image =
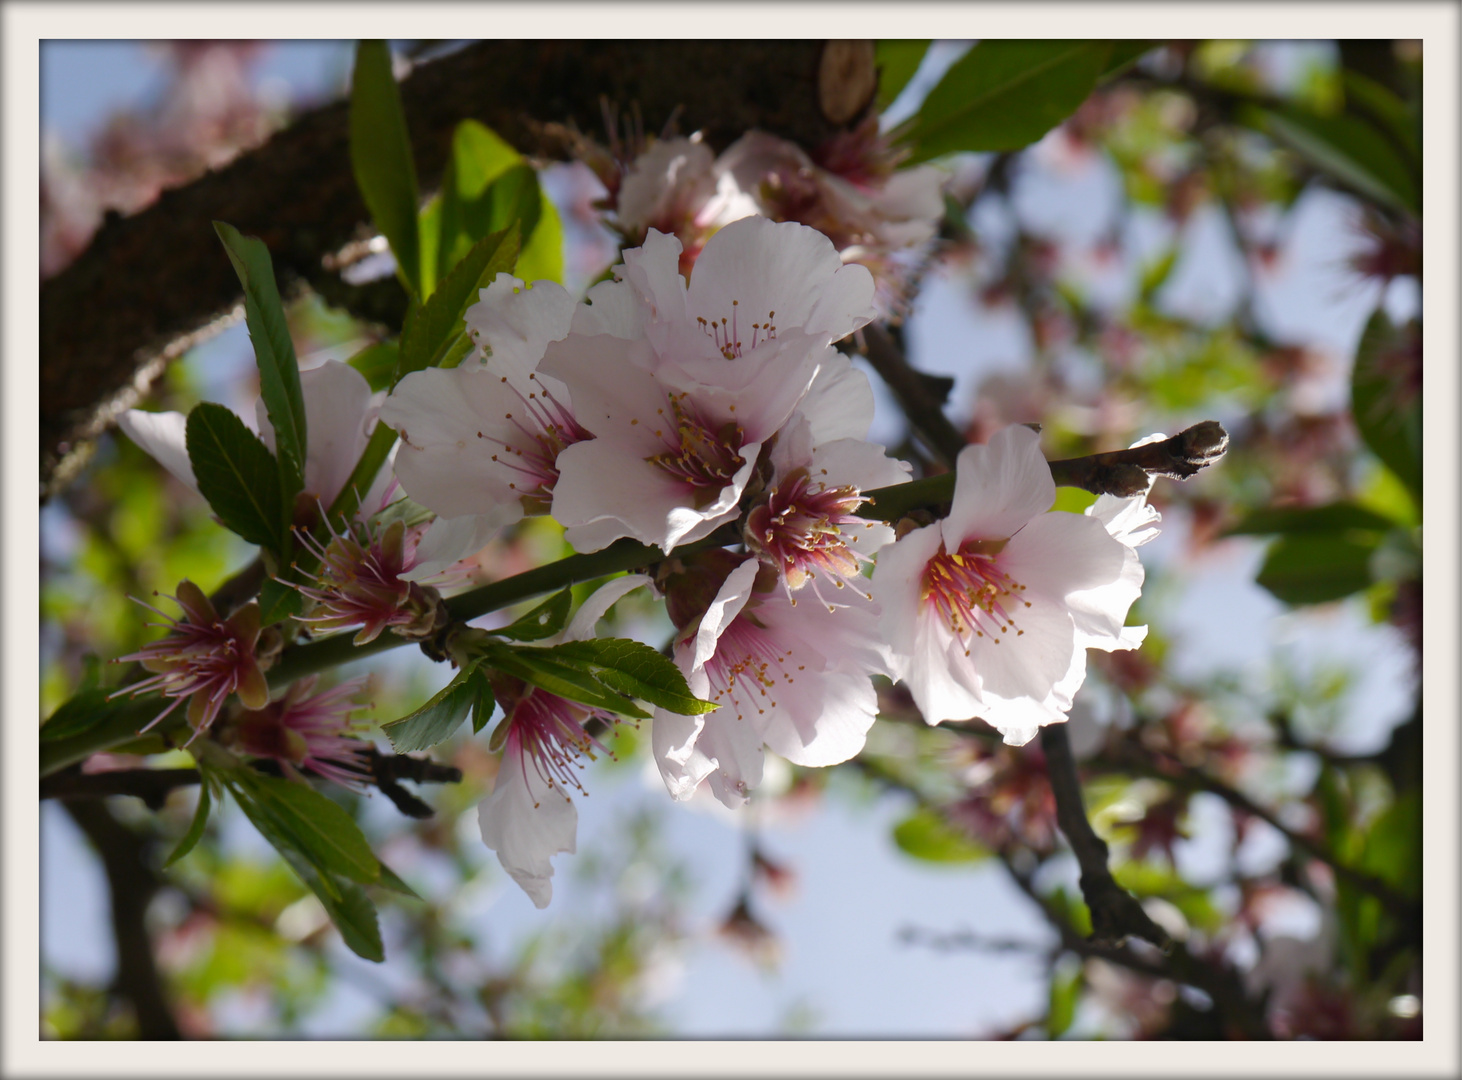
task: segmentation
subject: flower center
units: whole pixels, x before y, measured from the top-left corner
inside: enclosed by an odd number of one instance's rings
[[[793,650],[779,648],[770,640],[768,635],[744,609],[719,638],[715,653],[705,666],[710,691],[709,700],[719,703],[726,702],[732,706],[738,720],[745,720],[753,710],[759,716],[777,707],[776,692],[779,683],[791,684],[796,677],[788,662]]]
[[[519,400],[521,408],[503,415],[521,434],[510,441],[497,439],[478,431],[477,437],[498,445],[500,450],[491,454],[491,459],[520,474],[522,479],[509,483],[509,488],[519,493],[529,513],[547,513],[559,474],[556,464],[557,457],[568,445],[594,437],[577,422],[570,408],[555,398],[534,373],[528,377],[539,388],[525,395],[504,376],[501,380]]]
[[[613,724],[617,718],[577,704],[544,691],[531,689],[516,704],[505,726],[509,727],[508,740],[517,740],[521,753],[521,767],[526,771],[530,762],[544,782],[566,794],[568,786],[584,791],[576,772],[584,767],[581,758],[596,759],[595,748],[614,758],[613,753],[584,730],[583,722],[594,714]]]
[[[739,326],[739,300],[732,300],[731,318],[722,317],[719,322],[697,316],[697,321],[705,333],[712,338],[718,351],[728,360],[737,359],[743,355],[743,343]],[[775,311],[769,311],[765,322],[752,322],[750,350],[776,338]]]
[[[646,459],[692,489],[697,510],[714,500],[717,493],[734,479],[735,474],[745,463],[739,451],[745,440],[743,429],[732,420],[713,429],[694,406],[686,404],[687,392],[667,395],[675,426],[673,430],[656,429],[654,433],[668,448]]]
[[[856,486],[829,487],[814,482],[805,467],[790,473],[770,494],[766,502],[754,508],[748,515],[743,535],[749,550],[776,567],[793,604],[790,593],[811,582],[815,593],[818,572],[830,578],[839,590],[850,581],[861,577],[861,563],[872,560],[849,545],[858,542],[857,527],[871,528],[873,524],[854,514],[863,500]]]
[[[964,543],[954,555],[943,548],[928,563],[922,576],[921,600],[934,608],[953,632],[966,643],[966,656],[971,634],[979,638],[989,637],[996,645],[1015,626],[1014,613],[1021,605],[1028,608],[1032,605],[1020,595],[1027,589],[999,568],[997,558],[1009,540],[975,540]],[[1016,627],[1016,637],[1025,632]]]

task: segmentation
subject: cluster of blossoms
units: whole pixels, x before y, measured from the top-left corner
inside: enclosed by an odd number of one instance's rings
[[[908,153],[881,131],[874,115],[851,130],[837,134],[809,153],[796,144],[765,132],[749,131],[717,157],[698,137],[664,137],[647,143],[643,136],[613,141],[608,151],[585,141],[579,153],[607,189],[601,206],[627,246],[645,243],[652,229],[676,237],[681,243],[681,271],[687,274],[709,239],[722,226],[751,215],[810,226],[830,239],[844,261],[869,267],[877,283],[876,303],[882,316],[904,313],[908,280],[917,250],[935,237],[944,209],[942,193],[945,173],[931,165],[898,168]]]
[[[694,716],[656,709],[650,739],[669,794],[685,801],[704,786],[728,808],[742,805],[762,780],[766,749],[801,767],[831,766],[857,755],[879,710],[874,677],[902,680],[929,723],[980,716],[1020,746],[1043,725],[1064,720],[1085,674],[1086,648],[1133,649],[1144,631],[1123,626],[1143,576],[1134,548],[1156,533],[1146,499],[1102,499],[1085,515],[1051,512],[1056,488],[1031,428],[1010,427],[961,452],[950,514],[923,528],[864,517],[867,492],[906,482],[911,469],[866,439],[874,415],[871,386],[834,344],[878,316],[874,276],[813,227],[750,215],[722,227],[706,240],[687,279],[682,241],[655,228],[581,303],[556,284],[498,276],[465,316],[478,350],[460,366],[412,372],[381,402],[350,367],[332,363],[301,375],[308,423],[306,492],[325,506],[345,484],[377,418],[400,434],[395,456],[348,527],[303,543],[319,564],[300,622],[317,630],[359,626],[358,642],[387,630],[421,639],[439,629],[442,607],[421,585],[526,515],[551,513],[576,551],[592,553],[626,537],[663,552],[654,574],[617,578],[596,591],[552,644],[592,639],[597,621],[628,591],[647,586],[662,595],[675,628],[672,656],[694,695],[718,707]],[[188,698],[200,732],[235,691],[246,711],[227,726],[247,751],[351,783],[363,775],[343,706],[354,690],[297,688],[270,705],[256,652],[257,604],[220,621],[196,588],[179,592],[188,623],[143,654],[164,694]],[[503,754],[494,790],[479,810],[483,838],[539,907],[551,900],[552,855],[575,850],[577,769],[603,747],[591,733],[615,717],[495,671],[489,677],[505,715],[490,743]],[[123,426],[182,479],[191,483],[179,417],[131,413]]]
[[[1102,499],[1087,516],[1049,512],[1056,490],[1033,431],[1016,426],[961,454],[953,508],[945,521],[897,537],[889,523],[861,516],[866,492],[908,480],[909,468],[866,439],[874,408],[870,386],[833,344],[877,316],[874,277],[812,228],[750,216],[719,229],[705,244],[687,281],[681,241],[656,229],[580,304],[555,284],[498,277],[466,316],[480,354],[457,368],[418,371],[401,380],[380,413],[402,436],[395,471],[407,493],[445,522],[490,518],[503,524],[548,510],[580,553],[629,537],[665,553],[653,580],[676,628],[672,654],[694,694],[720,707],[694,717],[657,709],[650,741],[671,796],[686,800],[704,785],[726,806],[741,806],[760,782],[767,748],[799,766],[830,766],[857,754],[878,711],[874,676],[903,679],[930,722],[980,715],[1020,745],[1043,724],[1062,720],[1085,673],[1086,648],[1132,649],[1143,632],[1122,626],[1143,578],[1134,548],[1154,532],[1145,499]],[[509,689],[496,741],[505,751],[497,788],[481,811],[484,838],[540,906],[551,897],[551,854],[573,850],[577,816],[568,797],[579,757],[597,746],[584,729],[592,711],[534,688]],[[578,614],[568,636],[591,636],[594,623],[625,591],[652,583],[636,575],[603,586]],[[682,549],[715,533],[721,546]]]

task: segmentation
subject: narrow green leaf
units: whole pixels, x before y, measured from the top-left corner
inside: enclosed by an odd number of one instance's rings
[[[166,707],[166,700],[153,696],[134,699],[126,697],[108,700],[109,690],[99,687],[79,691],[56,709],[40,728],[41,743],[54,742],[80,735],[108,720],[112,720],[124,727],[132,723],[138,730]]]
[[[247,541],[280,553],[288,532],[281,532],[281,522],[286,520],[282,507],[279,472],[274,455],[237,415],[221,405],[201,402],[188,415],[185,432],[186,447],[199,490],[222,523]]]
[[[518,255],[518,233],[516,223],[511,223],[505,228],[478,241],[461,261],[456,264],[425,303],[408,313],[400,339],[399,378],[408,373],[437,365],[465,332],[463,319],[466,311],[478,298],[478,292],[502,272],[511,271]]]
[[[1049,996],[1048,1013],[1045,1024],[1047,1037],[1052,1040],[1057,1039],[1069,1029],[1075,1017],[1076,1007],[1083,982],[1083,971],[1079,962],[1064,970],[1057,970],[1052,972]]]
[[[697,698],[691,692],[683,675],[673,662],[648,645],[627,638],[600,638],[592,640],[569,642],[544,650],[553,660],[584,668],[611,689],[634,696],[681,715],[696,715],[712,711],[718,706]]]
[[[187,831],[163,864],[164,869],[171,866],[191,851],[203,836],[211,808],[211,798],[206,778],[199,786],[199,797],[194,816]]]
[[[492,631],[497,636],[520,642],[541,640],[559,633],[567,623],[572,604],[572,590],[565,588],[531,610],[508,626]]]
[[[1422,497],[1422,423],[1420,403],[1420,343],[1412,338],[1413,328],[1395,328],[1380,309],[1368,321],[1357,348],[1352,377],[1352,415],[1360,435],[1370,449],[1402,481],[1420,505]]]
[[[421,263],[418,233],[418,185],[412,150],[387,44],[382,41],[361,41],[357,49],[352,84],[350,111],[350,153],[355,179],[377,228],[390,244],[403,280],[414,295],[421,295],[420,267]]]
[[[948,864],[976,862],[991,857],[989,851],[952,826],[932,810],[920,809],[897,825],[892,833],[896,845],[907,854],[923,861]]]
[[[610,688],[582,666],[582,661],[567,663],[554,657],[552,649],[494,644],[488,650],[486,662],[500,672],[520,679],[555,695],[586,705],[641,719],[649,716],[626,697]]]
[[[1402,150],[1413,169],[1419,169],[1421,161],[1421,128],[1419,115],[1387,87],[1351,69],[1343,69],[1340,73],[1349,111],[1361,110]]]
[[[1115,40],[1110,43],[1111,47],[1098,81],[1104,83],[1123,73],[1143,56],[1158,46],[1160,42],[1152,40]]]
[[[1251,512],[1237,524],[1226,531],[1224,535],[1252,535],[1344,532],[1350,530],[1373,532],[1385,532],[1395,527],[1397,523],[1374,511],[1351,502],[1337,502],[1320,506],[1296,508],[1262,508]]]
[[[365,890],[360,885],[321,872],[297,852],[281,848],[281,855],[301,879],[317,896],[348,948],[362,958],[378,963],[384,961],[384,948],[375,907]]]
[[[247,797],[239,803],[253,803],[254,812],[249,815],[257,826],[261,818],[268,820],[274,836],[282,838],[324,874],[337,874],[358,882],[369,883],[379,880],[380,866],[359,826],[341,806],[304,783],[267,776],[246,768],[232,773],[236,796],[241,792]]]
[[[979,42],[950,69],[930,93],[913,121],[911,136],[915,149],[911,161],[918,162],[956,151],[1009,151],[1034,143],[1076,110],[1095,86],[1098,77],[1105,71],[1112,48],[1111,41],[987,39]]]
[[[1290,147],[1316,167],[1363,197],[1406,211],[1418,217],[1421,212],[1419,180],[1397,149],[1368,122],[1355,115],[1322,116],[1293,109],[1281,111],[1258,109],[1241,111],[1240,117]]]
[[[882,39],[876,42],[875,61],[878,71],[877,109],[882,113],[896,99],[917,71],[930,45],[930,39]]]
[[[399,358],[399,347],[397,341],[383,341],[368,346],[350,358],[347,362],[364,376],[373,391],[378,391],[390,389]]]
[[[1257,578],[1258,583],[1282,601],[1294,605],[1321,603],[1339,599],[1364,589],[1371,584],[1369,563],[1379,541],[1364,542],[1354,537],[1364,534],[1299,533],[1283,537],[1271,546]]]
[[[421,299],[426,300],[434,292],[438,281],[444,276],[447,268],[438,264],[446,262],[441,250],[441,219],[446,189],[454,183],[450,158],[443,179],[442,193],[432,197],[423,205],[418,215],[418,231],[421,266],[420,271]]]
[[[476,696],[469,678],[475,667],[460,672],[440,691],[418,709],[404,717],[383,725],[383,730],[398,754],[428,749],[450,737],[466,718]]]
[[[479,734],[493,714],[496,704],[495,695],[485,667],[477,667],[470,682],[474,697],[472,706],[473,712],[473,735]]]
[[[297,361],[266,244],[256,238],[246,237],[225,222],[213,222],[244,289],[246,320],[260,376],[260,392],[275,438],[283,511],[292,512],[295,495],[303,488],[304,467],[308,452],[307,424]],[[291,522],[287,519],[282,522],[286,539]]]
[[[380,878],[377,884],[396,893],[420,900],[421,896],[408,885],[393,871],[385,863],[380,863]]]

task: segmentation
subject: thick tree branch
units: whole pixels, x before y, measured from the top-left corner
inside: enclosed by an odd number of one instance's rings
[[[104,865],[110,891],[112,924],[117,950],[117,969],[114,981],[115,991],[131,1003],[137,1021],[139,1038],[146,1040],[177,1040],[181,1035],[168,1005],[145,922],[146,910],[160,883],[148,864],[148,844],[140,837],[118,821],[100,800],[66,802],[66,810],[87,837]]]
[[[1228,446],[1228,435],[1220,423],[1211,420],[1201,422],[1168,439],[1128,449],[1049,462],[1057,486],[1075,486],[1094,493],[1129,497],[1146,491],[1151,475],[1181,480],[1189,478],[1224,455]]]
[[[329,296],[332,285],[321,260],[355,237],[367,214],[354,183],[348,152],[346,104],[338,103],[306,114],[262,147],[182,187],[165,192],[154,205],[127,218],[111,216],[76,262],[41,286],[39,373],[43,499],[66,482],[62,460],[110,424],[193,334],[201,333],[239,303],[240,287],[209,223],[222,219],[268,243],[284,288],[304,279]],[[812,146],[834,130],[818,109],[818,69],[824,43],[813,41],[552,41],[482,42],[423,65],[401,84],[401,93],[424,191],[439,183],[456,123],[468,116],[483,121],[519,149],[537,156],[565,157],[564,124],[598,132],[601,96],[628,108],[633,102],[652,126],[663,124],[678,107],[682,130],[703,130],[710,145],[721,148],[747,129],[757,127]]]

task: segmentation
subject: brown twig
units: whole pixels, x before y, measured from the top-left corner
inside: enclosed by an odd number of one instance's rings
[[[1221,458],[1228,448],[1228,434],[1220,423],[1210,420],[1201,422],[1165,440],[1123,450],[1049,462],[1057,486],[1075,486],[1094,493],[1130,497],[1146,492],[1150,476],[1161,476],[1179,480],[1186,479]]]
[[[1167,933],[1150,918],[1135,897],[1117,884],[1109,869],[1107,844],[1095,833],[1085,812],[1079,779],[1065,724],[1052,724],[1041,729],[1041,745],[1046,757],[1048,777],[1056,800],[1058,824],[1071,846],[1081,868],[1080,888],[1091,913],[1094,943],[1116,947],[1135,935],[1167,951],[1173,944]]]
[[[919,372],[908,363],[903,348],[892,330],[878,323],[871,323],[862,328],[865,357],[892,391],[917,434],[937,460],[947,468],[951,468],[967,440],[943,413],[944,395],[948,394],[948,381]]]
[[[102,800],[85,800],[65,803],[66,810],[90,841],[105,868],[111,900],[111,917],[117,952],[117,968],[113,983],[114,990],[132,1005],[141,1040],[175,1040],[181,1037],[167,1000],[154,958],[145,919],[149,902],[161,884],[148,864],[148,843],[113,817]]]

